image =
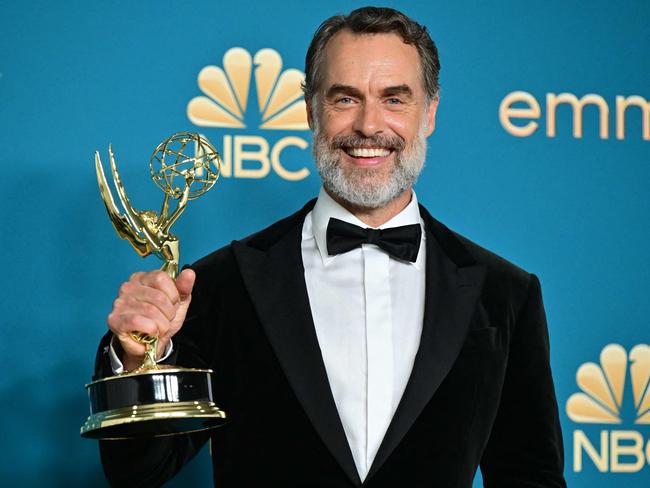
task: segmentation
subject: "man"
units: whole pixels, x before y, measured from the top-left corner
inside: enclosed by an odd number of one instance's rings
[[[564,487],[562,441],[549,363],[548,338],[538,279],[449,230],[418,206],[412,187],[424,163],[427,137],[433,132],[438,101],[438,54],[425,28],[393,9],[364,8],[326,20],[317,31],[307,54],[305,90],[310,125],[314,132],[314,155],[324,185],[319,197],[297,213],[252,236],[209,255],[182,273],[174,284],[163,272],[136,273],[122,287],[107,322],[116,340],[106,335],[97,358],[98,376],[138,366],[145,350],[128,335],[133,329],[160,337],[158,353],[183,366],[212,367],[216,372],[215,397],[230,416],[230,423],[211,432],[143,442],[102,442],[101,448],[106,474],[115,485],[157,485],[174,474],[210,436],[216,487],[417,487],[470,487],[479,464],[488,487]]]

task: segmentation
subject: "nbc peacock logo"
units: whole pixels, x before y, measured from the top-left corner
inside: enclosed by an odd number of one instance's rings
[[[644,426],[650,424],[650,347],[646,344],[635,345],[628,353],[620,344],[609,344],[602,349],[599,364],[589,362],[580,366],[576,375],[576,382],[581,391],[572,395],[567,401],[566,410],[568,417],[573,421],[580,424],[609,425],[619,425],[631,423],[637,426],[637,430],[599,429],[597,441],[593,433],[591,439],[583,429],[576,429],[573,433],[573,450],[574,472],[583,471],[583,453],[587,456],[599,472],[638,472],[650,463],[650,442],[643,435],[649,433]],[[625,395],[627,383],[631,386],[631,395]]]
[[[297,69],[290,68],[283,71],[283,59],[275,49],[264,48],[252,55],[243,47],[233,47],[224,54],[221,67],[212,65],[206,66],[198,73],[198,86],[204,95],[192,98],[187,107],[188,118],[194,124],[202,127],[231,130],[223,135],[221,150],[223,162],[222,175],[243,178],[263,178],[273,171],[285,180],[295,181],[304,179],[310,174],[305,165],[285,164],[292,156],[306,158],[304,153],[310,143],[299,135],[285,133],[308,130],[305,101],[301,87],[305,74]],[[284,131],[279,138],[271,136],[267,131]],[[257,127],[265,135],[249,133]],[[245,134],[240,129],[247,129]]]

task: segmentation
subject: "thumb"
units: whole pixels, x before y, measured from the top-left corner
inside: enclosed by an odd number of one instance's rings
[[[181,303],[186,302],[191,295],[195,280],[196,276],[195,272],[189,268],[182,271],[179,275],[176,280],[176,286],[180,296]]]

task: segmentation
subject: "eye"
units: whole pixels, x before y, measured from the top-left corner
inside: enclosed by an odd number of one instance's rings
[[[387,103],[391,105],[399,105],[403,103],[402,100],[396,97],[392,97],[387,99]]]
[[[353,103],[353,99],[350,97],[342,97],[338,99],[337,98],[336,103],[343,104],[349,104]]]

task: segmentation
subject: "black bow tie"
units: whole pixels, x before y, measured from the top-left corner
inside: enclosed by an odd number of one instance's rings
[[[330,218],[327,229],[327,248],[330,255],[345,253],[360,246],[364,243],[374,244],[396,258],[406,261],[415,262],[418,254],[421,237],[421,226],[417,224],[408,225],[384,229],[363,228],[335,218]]]

